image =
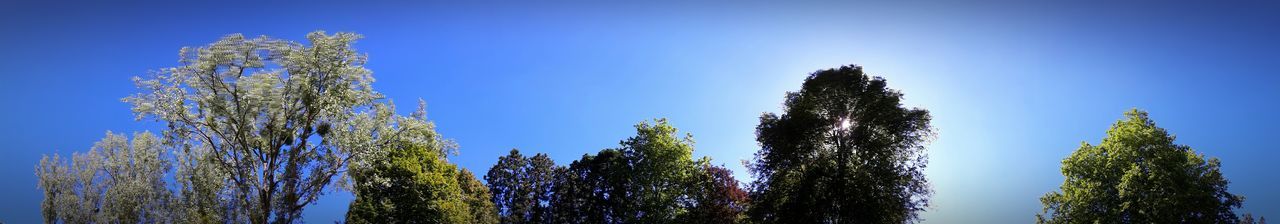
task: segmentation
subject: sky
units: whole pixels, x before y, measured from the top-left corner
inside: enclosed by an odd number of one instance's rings
[[[0,179],[0,222],[39,223],[41,196],[33,170],[42,155],[84,152],[107,132],[162,131],[163,124],[136,119],[122,98],[138,92],[130,79],[156,69],[176,66],[180,47],[205,45],[233,32],[301,41],[313,30],[364,34],[355,47],[370,56],[366,67],[374,71],[374,88],[399,104],[402,115],[410,113],[417,99],[424,99],[439,132],[461,144],[460,154],[448,159],[481,175],[512,147],[527,154],[548,153],[559,165],[612,146],[634,134],[634,123],[664,117],[696,139],[695,155],[729,167],[744,182],[752,180],[742,164],[759,149],[753,132],[761,113],[780,112],[784,93],[798,89],[805,76],[817,70],[857,63],[905,94],[904,106],[929,109],[939,136],[927,147],[930,160],[925,173],[934,190],[931,208],[922,214],[925,223],[1030,223],[1041,209],[1039,197],[1061,185],[1060,162],[1082,142],[1099,143],[1108,127],[1132,107],[1147,110],[1155,121],[1198,152],[1220,159],[1232,192],[1247,197],[1241,212],[1280,217],[1276,143],[1280,102],[1280,6],[1273,2],[1151,2],[1074,1],[1065,4],[1024,1],[795,2],[791,4],[727,1],[562,2],[419,2],[325,1],[305,3],[275,2],[69,2],[0,0]],[[341,220],[352,197],[348,192],[332,191],[304,211],[304,221],[322,223]]]

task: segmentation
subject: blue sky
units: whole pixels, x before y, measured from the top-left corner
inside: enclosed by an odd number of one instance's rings
[[[298,40],[311,30],[360,32],[366,36],[356,47],[369,54],[377,89],[398,102],[406,115],[418,97],[428,101],[428,114],[443,134],[458,141],[463,149],[451,161],[482,174],[509,149],[549,153],[559,165],[610,146],[633,134],[633,123],[664,116],[697,139],[695,156],[708,156],[730,167],[744,182],[750,179],[741,164],[757,150],[753,131],[761,112],[779,112],[784,92],[797,89],[809,71],[858,63],[906,94],[905,105],[930,109],[940,136],[929,148],[931,162],[926,172],[936,191],[925,223],[1028,223],[1041,208],[1037,198],[1061,184],[1060,161],[1083,141],[1097,143],[1124,111],[1135,106],[1149,111],[1156,122],[1178,136],[1178,142],[1221,160],[1232,192],[1248,197],[1242,210],[1268,216],[1280,215],[1280,191],[1273,190],[1280,178],[1273,160],[1280,157],[1274,143],[1280,105],[1280,5],[1251,2],[1176,4],[1161,2],[1080,2],[1065,4],[1010,2],[803,3],[786,5],[734,2],[665,2],[413,3],[341,1],[311,3],[173,2],[51,3],[0,1],[0,143],[0,179],[0,220],[15,223],[38,223],[40,196],[32,170],[42,154],[85,151],[106,132],[161,131],[157,123],[137,122],[121,98],[136,92],[129,78],[151,70],[176,65],[178,48],[206,44],[230,32]],[[326,222],[342,218],[351,195],[335,191],[305,211],[305,222]]]

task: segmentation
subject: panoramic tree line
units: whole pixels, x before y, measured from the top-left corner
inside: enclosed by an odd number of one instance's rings
[[[459,146],[436,131],[420,100],[416,113],[397,115],[394,103],[373,89],[373,73],[364,67],[367,56],[354,49],[357,33],[308,33],[306,43],[233,34],[205,46],[180,49],[180,64],[134,80],[141,92],[125,98],[139,120],[156,120],[167,127],[158,134],[143,132],[128,135],[109,132],[88,151],[65,158],[56,154],[44,157],[36,168],[38,184],[45,197],[40,209],[47,223],[299,223],[301,212],[323,194],[336,188],[354,193],[345,221],[351,223],[915,223],[929,206],[932,189],[923,172],[928,163],[926,145],[936,137],[929,110],[903,107],[903,93],[888,87],[886,79],[865,74],[861,66],[844,66],[810,73],[798,91],[785,93],[782,113],[763,113],[755,130],[759,148],[747,166],[754,180],[741,182],[726,168],[705,157],[695,159],[693,135],[681,132],[664,118],[635,124],[635,136],[560,166],[546,154],[526,155],[514,148],[480,176],[447,160],[459,153]],[[1062,163],[1063,185],[1042,197],[1043,211],[1034,218],[1039,223],[1264,223],[1266,218],[1235,214],[1245,198],[1227,191],[1228,180],[1220,173],[1220,161],[1178,144],[1143,111],[1134,109],[1113,125],[1099,145],[1084,143]]]

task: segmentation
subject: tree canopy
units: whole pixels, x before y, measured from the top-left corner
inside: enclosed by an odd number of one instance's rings
[[[1036,215],[1037,223],[1234,223],[1238,220],[1232,209],[1242,206],[1243,197],[1227,192],[1228,181],[1220,171],[1220,161],[1216,158],[1206,158],[1188,146],[1174,143],[1175,138],[1164,129],[1157,126],[1145,111],[1134,109],[1125,113],[1124,118],[1113,124],[1100,144],[1095,146],[1083,141],[1079,148],[1062,162],[1062,173],[1065,179],[1059,191],[1050,192],[1042,197],[1043,213]]]
[[[305,205],[315,201],[345,166],[393,136],[396,132],[381,126],[357,126],[381,122],[359,122],[361,111],[370,110],[382,95],[373,90],[371,72],[363,67],[366,57],[351,46],[361,36],[351,33],[328,35],[318,31],[307,35],[308,45],[264,37],[249,39],[237,34],[229,35],[207,46],[180,50],[181,66],[159,70],[148,79],[134,78],[143,92],[123,100],[131,104],[139,119],[150,117],[167,124],[166,136],[175,144],[207,151],[210,163],[202,165],[217,166],[228,182],[227,195],[251,223],[288,222],[297,219]],[[228,217],[236,221],[241,217]]]
[[[693,144],[691,135],[679,136],[677,130],[664,119],[658,119],[653,123],[643,122],[635,126],[637,135],[619,143],[620,148],[606,149],[594,155],[585,155],[562,170],[552,203],[558,223],[674,223],[677,217],[687,212],[687,206],[680,201],[688,197],[686,189],[693,176],[695,162],[692,158]]]
[[[501,217],[502,223],[548,223],[552,221],[550,206],[555,177],[555,165],[548,155],[540,153],[532,157],[525,157],[516,149],[512,149],[508,155],[499,157],[498,161],[489,171],[485,178],[489,185],[489,191],[493,194],[492,199],[498,210]]]
[[[91,150],[83,154],[77,153],[72,156],[70,163],[56,155],[44,157],[37,168],[38,186],[43,190],[45,199],[41,206],[45,221],[68,223],[128,223],[167,222],[177,214],[171,213],[169,206],[172,202],[171,193],[166,187],[163,178],[173,164],[165,159],[165,151],[157,137],[149,132],[135,133],[132,142],[126,136],[107,132],[106,137],[94,144]]]
[[[298,221],[301,211],[334,185],[355,191],[358,196],[370,196],[357,201],[356,211],[402,206],[399,212],[412,211],[417,215],[443,214],[437,220],[479,223],[494,219],[487,191],[469,171],[460,170],[443,158],[457,147],[437,135],[422,109],[410,116],[396,115],[393,104],[372,88],[372,73],[363,67],[367,57],[352,47],[360,35],[352,33],[327,34],[319,30],[308,34],[306,44],[266,37],[248,38],[234,33],[206,46],[180,49],[180,66],[158,70],[146,78],[134,78],[141,92],[126,98],[139,120],[150,118],[166,125],[161,137],[146,133],[137,135],[130,146],[123,136],[110,134],[87,154],[75,154],[70,163],[56,155],[43,159],[36,171],[46,195],[43,212],[47,222],[69,222],[292,223]],[[418,193],[421,197],[408,201],[378,199],[380,187]],[[171,173],[174,185],[169,185],[165,176]],[[364,204],[372,200],[383,204]],[[428,203],[425,207],[410,207]]]
[[[448,161],[446,156],[456,148],[456,144],[442,137],[434,131],[434,124],[425,119],[425,106],[420,104],[418,111],[410,117],[401,117],[395,120],[400,129],[400,135],[414,139],[403,138],[383,145],[385,153],[380,157],[368,159],[369,165],[352,167],[350,173],[356,198],[350,205],[347,216],[347,223],[496,223],[495,208],[489,199],[489,193],[470,171],[459,168]],[[389,114],[394,108],[374,110]]]
[[[756,135],[761,148],[749,168],[758,179],[753,183],[751,216],[757,221],[767,223],[901,223],[913,221],[926,208],[931,191],[923,172],[927,162],[924,145],[932,136],[929,111],[917,108],[904,108],[901,104],[902,94],[889,88],[885,79],[866,75],[861,66],[844,66],[839,68],[817,71],[806,78],[800,91],[787,93],[782,115],[767,113],[761,116]]]
[[[884,78],[868,75],[856,64],[810,73],[798,91],[786,93],[781,114],[763,113],[754,131],[760,148],[746,165],[756,179],[745,186],[724,165],[713,165],[710,158],[695,159],[692,134],[679,132],[666,118],[638,123],[633,136],[560,167],[545,153],[528,156],[513,148],[484,173],[482,182],[475,174],[448,161],[459,152],[457,144],[439,134],[420,100],[418,110],[406,116],[397,114],[395,104],[372,89],[373,73],[364,67],[366,56],[352,47],[360,34],[314,32],[307,35],[307,43],[232,34],[206,46],[180,49],[180,66],[162,69],[145,78],[133,78],[141,92],[123,99],[131,105],[137,120],[152,119],[166,126],[160,135],[142,132],[127,136],[109,132],[86,153],[44,156],[35,169],[44,198],[40,210],[48,223],[299,223],[301,211],[334,187],[355,194],[346,214],[346,223],[660,223],[914,223],[929,205],[932,189],[923,172],[928,163],[926,145],[935,137],[929,110],[903,107],[903,93],[890,88]],[[1157,126],[1145,111],[1133,109],[1111,126],[1098,146],[1085,142],[1061,163],[1064,180],[1059,190],[1044,194],[1036,223],[1265,223],[1265,218],[1234,214],[1245,198],[1227,191],[1228,181],[1220,171],[1221,162],[1178,143],[1168,131]]]
[[[604,149],[593,155],[588,154],[564,167],[557,167],[545,153],[526,158],[517,149],[500,158],[486,176],[494,199],[501,211],[503,223],[738,223],[744,221],[747,197],[730,172],[722,167],[709,165],[709,159],[692,160],[693,142],[690,134],[681,135],[666,119],[657,119],[653,123],[645,122],[636,125],[636,135],[620,142],[618,148]]]
[[[746,211],[750,201],[748,193],[740,187],[740,182],[734,178],[732,172],[722,166],[711,165],[705,162],[698,166],[693,179],[685,189],[689,190],[688,199],[693,205],[678,220],[688,223],[743,223],[747,222]]]

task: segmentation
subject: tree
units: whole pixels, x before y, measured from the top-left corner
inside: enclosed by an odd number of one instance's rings
[[[1175,144],[1175,138],[1149,118],[1147,112],[1134,109],[1125,113],[1125,118],[1113,124],[1100,144],[1095,146],[1082,142],[1080,147],[1062,162],[1062,170],[1065,180],[1058,191],[1051,192],[1042,197],[1043,213],[1036,215],[1037,223],[1234,223],[1238,221],[1232,209],[1240,207],[1243,197],[1229,193],[1227,189],[1228,181],[1220,172],[1220,161],[1216,158],[1205,159],[1204,155],[1197,153],[1190,146]]]
[[[739,183],[733,176],[732,172],[722,166],[714,166],[704,162],[699,168],[690,186],[686,188],[690,190],[690,200],[693,204],[687,206],[690,210],[679,219],[686,223],[744,223],[746,219],[746,210],[749,202],[748,193],[739,187]]]
[[[631,220],[626,223],[670,223],[678,216],[685,212],[686,208],[680,206],[679,200],[688,195],[684,186],[693,179],[695,167],[692,155],[694,142],[691,134],[679,135],[677,129],[669,124],[666,119],[656,119],[653,125],[645,122],[636,125],[637,135],[622,142],[620,149],[630,168],[629,183],[627,187],[630,200],[636,203],[623,220]]]
[[[165,149],[158,138],[149,132],[135,133],[131,142],[125,136],[107,132],[106,137],[96,143],[90,151],[83,154],[77,153],[73,155],[69,164],[57,155],[43,157],[36,171],[38,178],[38,187],[42,189],[45,197],[42,203],[42,211],[45,221],[51,223],[137,223],[170,222],[170,209],[171,193],[166,187],[164,177],[172,165],[165,159]]]
[[[539,153],[529,159],[529,165],[527,168],[527,174],[528,182],[531,186],[532,202],[535,204],[531,212],[535,215],[529,217],[530,223],[549,223],[553,220],[550,205],[554,186],[556,185],[555,180],[555,170],[556,166],[553,160],[547,154]]]
[[[494,204],[498,208],[500,219],[502,223],[522,223],[527,222],[529,211],[533,205],[527,199],[530,195],[531,189],[526,188],[525,178],[524,177],[528,163],[522,154],[520,154],[518,150],[514,149],[506,156],[499,157],[498,161],[488,172],[484,178],[488,183]]]
[[[569,166],[556,169],[556,183],[551,203],[552,214],[554,223],[619,223],[613,211],[622,209],[625,202],[627,193],[624,183],[629,177],[617,167],[623,167],[622,157],[619,151],[611,149],[599,151],[596,155],[584,155],[578,160],[573,161]]]
[[[216,163],[214,155],[208,148],[185,145],[175,151],[174,162],[177,164],[173,179],[177,182],[172,209],[174,209],[174,223],[223,223],[247,220],[247,212],[236,207],[235,200],[227,198],[231,191],[227,182],[228,174],[223,166],[209,165]]]
[[[557,223],[674,223],[690,209],[683,202],[689,199],[687,187],[693,179],[695,162],[691,159],[693,139],[687,133],[682,137],[678,135],[678,130],[669,124],[666,119],[658,119],[652,124],[643,122],[635,126],[637,135],[620,142],[620,148],[603,150],[594,155],[584,155],[582,159],[575,161],[567,168],[559,170],[553,196],[551,207]]]
[[[483,192],[472,174],[447,161],[446,155],[455,150],[456,144],[441,137],[434,129],[434,124],[425,119],[425,106],[420,104],[419,110],[409,117],[397,117],[394,123],[380,126],[396,126],[401,136],[384,147],[386,154],[369,160],[367,165],[351,167],[350,173],[356,198],[350,205],[347,217],[347,223],[494,223],[493,204],[483,203],[489,201],[488,192]],[[383,116],[391,116],[395,108],[379,106],[373,111],[382,115],[364,116],[371,121]]]
[[[1255,220],[1252,215],[1253,214],[1247,213],[1245,213],[1241,218],[1239,223],[1242,224],[1265,224],[1265,217],[1260,217],[1260,219],[1259,220]]]
[[[926,208],[931,191],[923,172],[927,162],[924,145],[933,137],[929,112],[919,108],[905,108],[901,105],[902,93],[888,88],[884,78],[867,76],[861,66],[843,66],[836,69],[821,70],[809,75],[798,92],[787,92],[783,115],[767,113],[761,116],[756,135],[761,148],[749,168],[758,179],[753,183],[751,216],[757,221],[767,223],[902,223],[918,220],[918,214]]]
[[[229,35],[205,47],[183,48],[180,52],[182,66],[159,70],[150,79],[134,78],[143,92],[125,99],[140,119],[151,117],[169,125],[165,135],[178,148],[193,149],[204,156],[190,162],[201,162],[195,173],[217,172],[227,190],[215,197],[229,200],[234,213],[224,214],[236,221],[242,212],[244,221],[255,223],[289,223],[297,219],[305,206],[315,201],[346,167],[364,156],[376,156],[383,143],[400,142],[393,127],[369,126],[388,122],[362,122],[360,114],[375,110],[375,101],[383,96],[371,89],[371,72],[363,67],[367,57],[351,47],[360,36],[352,33],[338,33],[331,35],[318,31],[307,35],[309,45],[262,37],[248,39],[238,34]],[[371,117],[387,120],[391,116]]]
[[[160,70],[147,79],[134,77],[142,92],[122,100],[131,104],[138,119],[152,118],[168,125],[161,139],[149,133],[138,134],[131,146],[124,137],[110,134],[87,154],[75,154],[69,164],[56,155],[44,158],[37,168],[46,197],[42,211],[49,222],[66,222],[289,223],[296,222],[304,206],[313,203],[332,184],[356,192],[351,222],[394,220],[405,222],[497,223],[486,188],[469,171],[459,170],[444,157],[454,151],[457,145],[440,137],[425,116],[425,104],[409,117],[396,115],[393,102],[378,102],[383,96],[371,89],[372,73],[363,67],[366,57],[351,46],[361,36],[350,33],[327,35],[319,31],[308,34],[309,45],[263,37],[248,39],[236,33],[204,47],[181,49],[181,66]],[[173,190],[164,181],[172,168]],[[171,149],[173,157],[160,156]]]
[[[489,171],[485,178],[492,194],[493,202],[497,207],[503,223],[547,223],[551,222],[550,203],[555,164],[546,154],[538,154],[530,158],[526,158],[516,149],[512,149],[508,155],[500,157],[498,161]]]
[[[471,223],[478,224],[494,224],[499,223],[499,219],[497,207],[493,204],[489,190],[472,172],[466,169],[461,169],[459,175],[457,175],[463,196],[463,201],[467,204],[471,214]]]

